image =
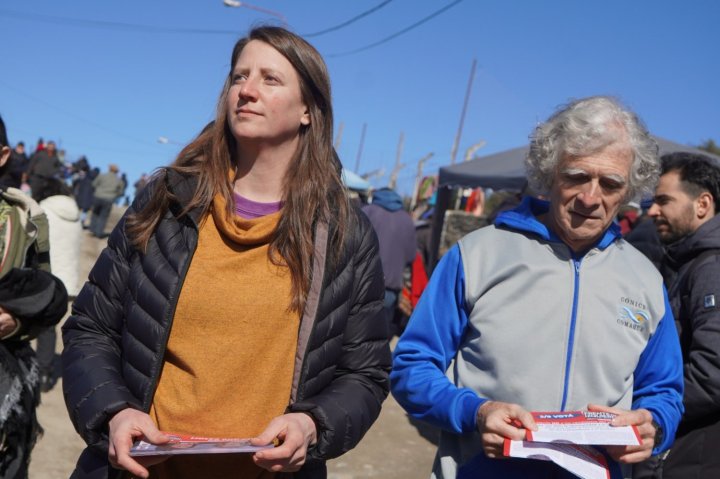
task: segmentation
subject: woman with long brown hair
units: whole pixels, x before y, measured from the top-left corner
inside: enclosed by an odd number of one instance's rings
[[[349,205],[332,148],[332,112],[328,71],[319,53],[303,39],[280,27],[259,27],[236,43],[214,121],[180,153],[174,164],[161,170],[113,231],[63,329],[63,383],[67,406],[74,424],[89,446],[82,454],[73,477],[121,477],[118,468],[140,477],[178,478],[189,477],[272,477],[279,472],[295,472],[294,477],[326,477],[325,461],[354,447],[376,418],[388,390],[389,353],[386,326],[381,315],[383,280],[375,235],[366,219]],[[169,441],[161,431],[212,437],[250,437],[255,445],[275,443],[279,446],[254,453],[176,456],[154,465],[128,455],[133,441],[140,438],[159,444]]]

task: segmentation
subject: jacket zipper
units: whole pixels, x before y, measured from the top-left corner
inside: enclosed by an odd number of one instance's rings
[[[563,392],[562,401],[560,410],[564,411],[566,407],[569,385],[571,365],[574,345],[574,337],[577,319],[577,314],[579,290],[579,278],[581,259],[572,258],[574,273],[574,284],[573,301],[567,352],[565,367],[565,372]]]

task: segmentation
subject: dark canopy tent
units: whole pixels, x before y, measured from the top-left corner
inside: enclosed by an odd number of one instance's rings
[[[429,264],[434,264],[436,260],[445,213],[449,206],[453,190],[458,187],[469,188],[483,187],[498,190],[504,189],[511,190],[522,190],[525,185],[526,178],[524,162],[528,152],[529,146],[524,146],[500,152],[455,165],[441,167],[439,171],[438,193],[433,218],[432,245],[431,251],[434,256]],[[661,155],[679,151],[683,151],[703,154],[712,158],[720,165],[720,157],[696,148],[680,144],[655,136]]]
[[[439,186],[473,188],[477,187],[492,188],[497,190],[504,189],[511,189],[520,190],[525,184],[525,168],[524,163],[529,147],[524,146],[478,158],[462,163],[450,166],[441,167],[439,171]]]

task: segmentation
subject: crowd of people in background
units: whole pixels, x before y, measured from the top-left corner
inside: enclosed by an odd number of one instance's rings
[[[57,180],[64,185],[60,192],[74,198],[81,213],[82,223],[85,229],[89,228],[88,219],[98,197],[104,200],[110,199],[112,204],[127,206],[131,197],[127,194],[128,182],[126,174],[116,165],[107,165],[115,180],[111,181],[108,175],[103,182],[93,184],[94,180],[101,175],[100,167],[93,167],[85,156],[81,156],[74,162],[67,161],[65,151],[58,148],[54,141],[40,138],[32,151],[28,152],[24,141],[16,142],[10,153],[10,157],[3,173],[0,177],[0,186],[17,188],[32,196],[35,201],[40,201],[58,192]],[[148,177],[144,173],[134,185],[136,193],[147,181]]]

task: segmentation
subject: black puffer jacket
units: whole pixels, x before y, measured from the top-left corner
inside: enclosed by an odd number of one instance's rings
[[[73,307],[73,313],[63,327],[63,386],[66,404],[73,424],[89,446],[82,454],[73,477],[83,478],[117,477],[116,470],[109,468],[107,459],[108,421],[117,412],[128,407],[149,411],[162,365],[164,353],[181,287],[197,244],[199,211],[180,217],[181,204],[191,196],[195,183],[169,172],[165,179],[178,200],[162,218],[143,255],[131,247],[124,231],[124,219],[116,226]],[[372,228],[362,214],[355,213],[348,231],[346,246],[335,265],[327,249],[329,232],[322,225],[316,228],[315,255],[311,287],[301,321],[298,342],[298,353],[288,411],[310,413],[318,426],[318,443],[309,451],[307,463],[294,477],[326,477],[325,460],[338,456],[355,446],[378,416],[381,404],[388,392],[388,374],[391,363],[386,326],[380,313],[384,289],[377,240]],[[141,207],[154,188],[149,187],[130,209]]]

